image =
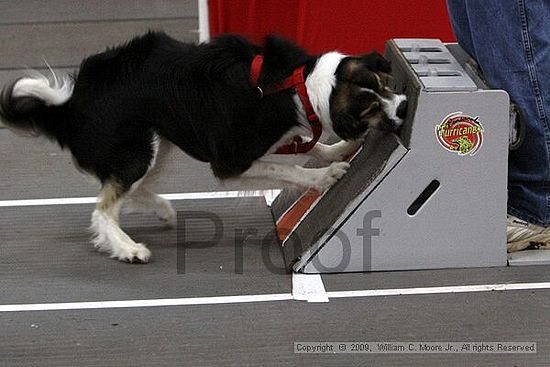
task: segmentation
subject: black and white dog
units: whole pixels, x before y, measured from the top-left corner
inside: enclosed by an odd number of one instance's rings
[[[313,56],[288,41],[275,37],[267,37],[263,46],[255,46],[239,36],[225,35],[205,44],[184,44],[163,33],[150,32],[123,45],[84,59],[76,76],[47,77],[37,73],[16,80],[1,91],[0,118],[11,129],[47,136],[70,150],[77,166],[83,171],[96,177],[103,184],[92,218],[93,243],[96,247],[123,261],[147,262],[152,254],[145,245],[134,242],[118,225],[120,209],[125,202],[141,204],[169,223],[174,221],[175,213],[170,203],[151,191],[150,185],[169,146],[174,144],[194,158],[209,163],[214,174],[221,179],[237,177],[270,179],[325,190],[341,178],[350,166],[342,159],[358,148],[368,128],[392,131],[398,129],[405,115],[406,98],[390,90],[386,84],[390,65],[376,53],[351,58],[336,52]],[[318,143],[316,135],[306,148],[286,151],[292,153],[307,153],[332,164],[316,169],[270,162],[268,156],[292,143],[302,147],[308,144],[292,141],[295,136],[311,136],[314,124],[344,140],[331,146]]]

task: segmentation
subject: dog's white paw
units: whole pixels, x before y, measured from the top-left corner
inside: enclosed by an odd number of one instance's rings
[[[114,249],[111,254],[111,257],[116,258],[120,261],[132,263],[148,263],[151,256],[151,251],[144,245],[140,243],[133,243],[131,244],[125,244]]]
[[[346,162],[333,162],[330,166],[323,168],[319,169],[319,174],[314,179],[314,181],[311,186],[316,189],[320,191],[324,191],[328,189],[336,183],[339,179],[345,175],[347,171],[350,167],[350,164]]]

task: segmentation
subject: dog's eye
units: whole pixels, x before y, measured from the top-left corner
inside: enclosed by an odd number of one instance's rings
[[[372,102],[368,107],[360,113],[360,118],[363,119],[363,118],[371,116],[377,113],[380,109],[380,103],[378,102]]]

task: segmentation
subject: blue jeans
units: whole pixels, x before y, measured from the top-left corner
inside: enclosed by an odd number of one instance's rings
[[[489,85],[493,88],[507,90],[512,101],[516,103],[527,125],[524,143],[509,155],[508,192],[508,212],[530,223],[545,226],[550,226],[550,22],[550,0],[447,0],[452,26],[459,43],[478,62]]]

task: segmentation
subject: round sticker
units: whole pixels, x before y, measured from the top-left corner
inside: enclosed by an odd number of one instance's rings
[[[482,145],[483,141],[483,128],[477,117],[465,115],[461,112],[456,112],[447,116],[440,124],[436,126],[435,131],[436,136],[439,143],[445,150],[456,153],[460,156],[474,155]]]

